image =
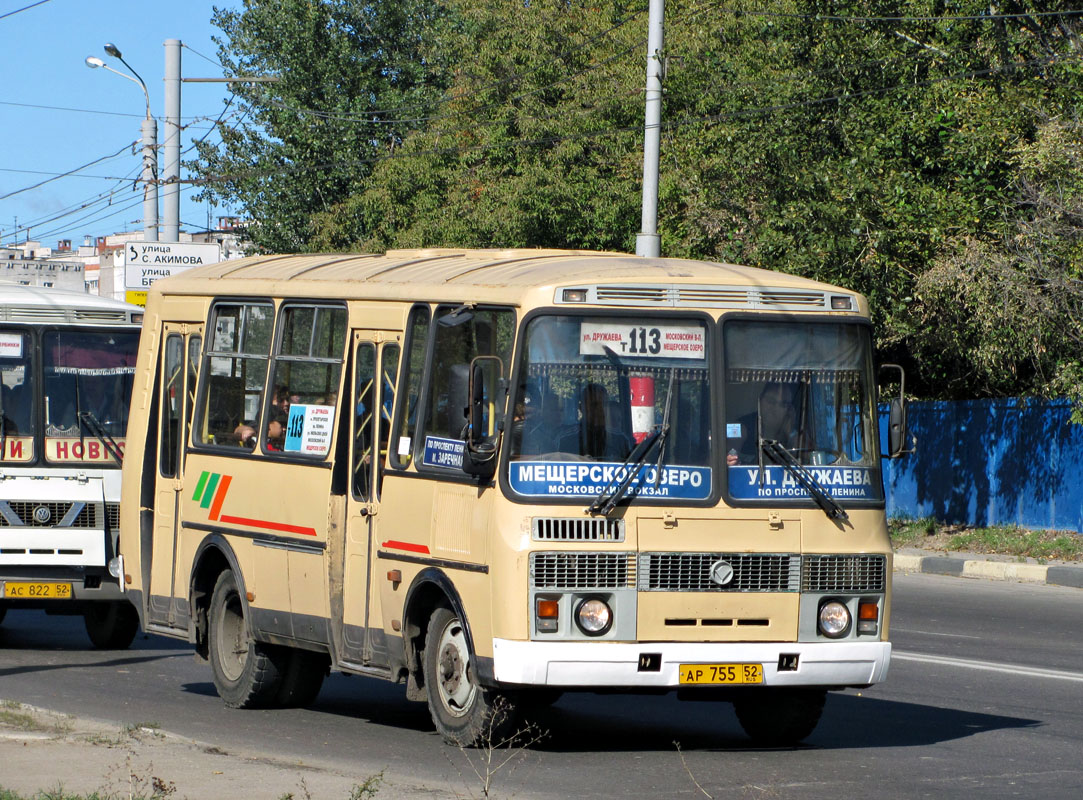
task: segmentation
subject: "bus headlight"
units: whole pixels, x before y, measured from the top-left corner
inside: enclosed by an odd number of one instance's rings
[[[822,634],[830,638],[841,638],[848,633],[851,623],[851,616],[849,610],[843,603],[836,601],[828,601],[821,606],[819,612],[819,629]]]
[[[589,636],[602,636],[612,627],[613,615],[611,608],[605,601],[597,598],[586,598],[576,607],[575,620],[578,627],[583,633]]]

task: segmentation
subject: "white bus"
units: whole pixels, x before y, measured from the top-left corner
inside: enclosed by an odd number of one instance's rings
[[[83,614],[90,639],[99,648],[116,649],[128,647],[138,630],[138,618],[107,566],[118,550],[120,473],[142,311],[137,306],[81,293],[12,284],[0,284],[0,575],[0,622],[9,610],[34,608],[60,614]]]

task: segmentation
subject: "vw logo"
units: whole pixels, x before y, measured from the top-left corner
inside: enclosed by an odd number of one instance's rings
[[[712,564],[709,570],[709,577],[710,581],[720,587],[724,587],[730,584],[734,577],[734,569],[729,563],[723,560],[719,560]]]
[[[51,510],[46,506],[42,505],[36,507],[33,512],[34,521],[40,524],[46,524],[50,522],[51,518]]]

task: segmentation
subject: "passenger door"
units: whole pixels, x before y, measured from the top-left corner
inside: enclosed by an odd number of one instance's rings
[[[353,411],[350,447],[350,488],[347,501],[346,539],[343,554],[343,599],[342,656],[344,661],[366,666],[384,666],[387,662],[374,557],[379,525],[380,495],[390,433],[390,424],[401,350],[400,334],[384,331],[362,330],[353,333],[353,370],[349,409]]]
[[[187,586],[177,586],[177,523],[180,498],[184,485],[185,451],[189,438],[203,330],[202,324],[168,323],[163,324],[163,344],[160,355],[158,393],[159,420],[153,539],[147,616],[149,623],[174,628],[186,628],[188,623]]]

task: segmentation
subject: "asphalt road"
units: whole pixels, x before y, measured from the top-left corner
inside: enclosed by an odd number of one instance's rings
[[[985,798],[1015,797],[1076,798],[1083,795],[1083,603],[1082,590],[916,574],[896,576],[892,639],[895,650],[889,681],[872,689],[831,694],[821,724],[802,748],[752,749],[728,704],[677,701],[674,697],[567,695],[540,720],[548,734],[496,777],[494,796],[561,797],[867,798],[953,796],[977,790]],[[79,618],[48,617],[38,612],[10,612],[0,628],[0,697],[83,717],[155,726],[227,749],[240,746],[286,761],[332,763],[363,778],[383,770],[387,797],[398,785],[431,786],[437,794],[481,795],[466,759],[480,756],[446,747],[432,731],[425,705],[405,701],[402,687],[368,679],[332,675],[311,709],[241,712],[225,708],[214,692],[209,667],[195,660],[187,644],[141,635],[129,651],[99,652],[90,648]]]

